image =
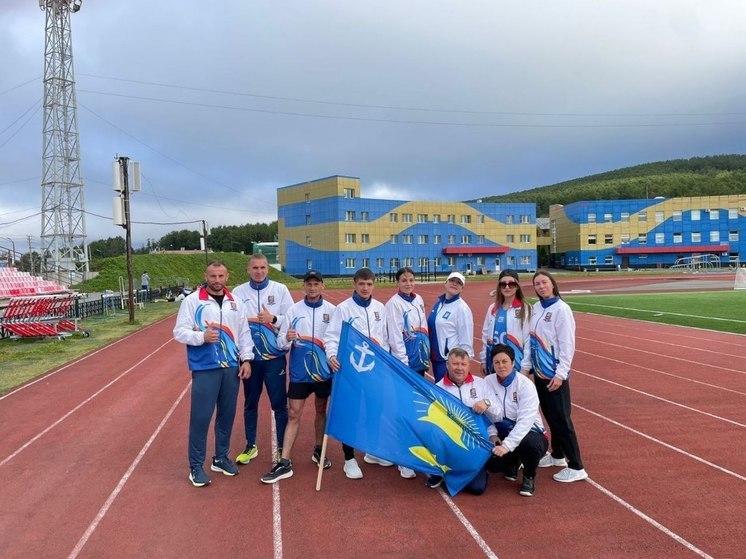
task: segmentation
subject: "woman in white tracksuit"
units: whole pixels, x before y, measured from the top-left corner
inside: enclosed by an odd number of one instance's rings
[[[588,477],[582,462],[577,438],[571,418],[571,400],[569,382],[570,369],[575,350],[575,322],[571,308],[561,299],[557,282],[548,272],[540,270],[533,275],[533,286],[540,300],[534,305],[531,326],[530,352],[525,357],[520,369],[525,373],[533,371],[541,408],[551,433],[552,453],[545,456],[539,463],[540,467],[558,466],[565,468],[553,476],[556,481],[571,482],[583,480]]]

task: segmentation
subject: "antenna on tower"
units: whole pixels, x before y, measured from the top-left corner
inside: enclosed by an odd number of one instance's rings
[[[41,241],[42,275],[49,279],[53,277],[57,282],[74,283],[86,279],[89,266],[87,255],[83,183],[80,171],[80,150],[71,33],[70,14],[80,11],[82,0],[39,0],[39,6],[46,14],[45,39],[42,182]]]

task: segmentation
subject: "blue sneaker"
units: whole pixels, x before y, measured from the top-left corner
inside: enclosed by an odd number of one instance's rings
[[[192,468],[189,475],[189,479],[193,486],[198,487],[209,485],[211,482],[210,478],[207,476],[202,467],[195,467],[197,468]]]
[[[223,456],[224,457],[214,457],[210,469],[216,472],[220,472],[228,476],[234,476],[238,474],[239,470],[227,457]]]

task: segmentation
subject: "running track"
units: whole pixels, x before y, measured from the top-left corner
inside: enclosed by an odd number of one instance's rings
[[[578,349],[573,368],[573,415],[590,481],[563,485],[550,480],[554,469],[540,469],[534,498],[519,497],[517,485],[493,475],[484,496],[459,495],[451,500],[445,492],[425,489],[421,475],[415,480],[402,480],[395,469],[361,464],[366,477],[358,482],[344,478],[340,445],[330,440],[329,455],[335,465],[324,473],[322,491],[314,491],[316,469],[310,458],[313,442],[312,405],[308,404],[294,454],[294,477],[269,487],[258,480],[270,467],[272,424],[266,397],[262,399],[258,444],[261,455],[234,479],[211,472],[212,486],[195,490],[187,480],[186,451],[189,381],[183,347],[171,340],[172,316],[0,397],[0,544],[2,557],[249,557],[253,558],[422,557],[743,557],[746,467],[746,344],[740,336],[576,313]],[[477,339],[493,285],[469,283],[463,296],[474,310]],[[442,289],[437,284],[418,288],[429,307]],[[244,446],[240,410],[232,445],[235,452]],[[394,290],[384,284],[376,292],[384,302]],[[340,302],[348,292],[327,292],[331,301]]]

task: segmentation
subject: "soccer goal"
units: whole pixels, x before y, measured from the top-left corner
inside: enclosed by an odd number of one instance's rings
[[[746,267],[739,267],[736,271],[736,275],[734,285],[734,290],[746,290]]]

